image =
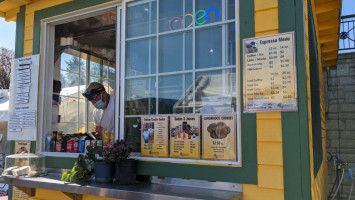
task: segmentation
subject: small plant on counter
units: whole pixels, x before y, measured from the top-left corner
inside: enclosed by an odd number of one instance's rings
[[[61,181],[70,182],[74,182],[84,180],[89,180],[92,175],[94,167],[94,161],[90,159],[85,155],[80,154],[77,159],[71,171],[66,171],[62,174]]]
[[[109,157],[112,162],[120,162],[129,158],[131,151],[132,153],[132,148],[127,145],[125,140],[121,139],[122,140],[117,140],[113,143],[111,151],[108,155],[107,157]],[[107,153],[103,153],[104,156]]]
[[[100,147],[96,147],[88,146],[86,155],[80,154],[77,159],[72,170],[66,171],[62,174],[61,181],[70,182],[83,182],[88,181],[91,177],[94,171],[94,163],[97,159],[97,155],[101,155],[102,154],[102,150]]]

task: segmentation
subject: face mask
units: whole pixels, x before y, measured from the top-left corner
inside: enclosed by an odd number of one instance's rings
[[[102,96],[101,94],[101,99],[97,102],[94,104],[94,107],[97,109],[102,109],[106,106],[106,102],[102,101]]]

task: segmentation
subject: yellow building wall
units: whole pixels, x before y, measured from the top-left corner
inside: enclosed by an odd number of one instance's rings
[[[270,113],[256,113],[257,123],[257,151],[258,173],[258,185],[247,184],[243,184],[243,200],[257,200],[261,199],[266,200],[284,200],[284,189],[283,162],[282,135],[281,112],[274,112]],[[255,12],[255,37],[272,34],[276,34],[279,32],[278,17],[278,0],[254,0]]]
[[[308,115],[309,139],[310,159],[311,187],[311,191],[312,199],[317,200],[323,200],[327,199],[328,193],[328,171],[327,166],[326,143],[326,138],[325,115],[324,88],[324,85],[322,69],[323,69],[321,57],[321,48],[318,42],[318,47],[319,79],[320,102],[321,118],[322,142],[323,154],[323,158],[322,163],[316,177],[314,175],[313,149],[312,126],[311,100],[310,79],[309,53],[309,47],[308,16],[308,7],[307,0],[304,0],[305,16],[306,48],[306,56],[307,78],[307,93]],[[314,0],[312,0],[312,6],[314,21],[316,29],[317,37],[317,41],[319,41],[317,18],[315,14],[314,14],[316,10],[314,6],[315,4]],[[327,6],[332,6],[331,4]]]
[[[32,55],[33,47],[33,34],[34,16],[34,12],[40,10],[50,7],[68,2],[73,0],[57,0],[53,1],[43,0],[36,0],[38,1],[34,1],[26,6],[25,21],[24,42],[24,49],[23,56],[30,56]]]

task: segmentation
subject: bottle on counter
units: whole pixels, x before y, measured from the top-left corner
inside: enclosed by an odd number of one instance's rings
[[[50,133],[46,135],[45,140],[45,152],[50,152],[50,147],[51,139],[52,137]]]
[[[62,131],[58,131],[57,133],[56,142],[56,152],[61,152],[62,150],[62,144],[63,136]]]
[[[54,131],[53,130],[51,139],[50,144],[50,152],[55,152],[56,150],[56,145],[57,131]]]
[[[76,138],[73,142],[73,151],[72,152],[74,153],[78,153],[79,143],[77,139]]]
[[[68,135],[63,135],[62,144],[61,152],[66,152],[67,150],[67,141],[70,139]]]
[[[68,153],[72,153],[73,151],[73,140],[69,139],[67,142],[67,149],[66,149]]]

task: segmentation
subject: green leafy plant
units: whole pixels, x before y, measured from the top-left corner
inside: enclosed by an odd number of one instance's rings
[[[65,171],[62,175],[61,179],[62,181],[71,182],[76,182],[82,180],[89,179],[92,175],[94,167],[94,161],[90,159],[85,155],[80,154],[75,163],[74,166],[71,171]]]
[[[61,181],[70,182],[81,182],[84,180],[89,180],[92,175],[94,171],[94,162],[98,160],[96,155],[102,156],[102,149],[103,148],[95,146],[97,147],[88,146],[86,155],[80,154],[77,159],[72,169],[73,170],[66,171],[62,174]]]

